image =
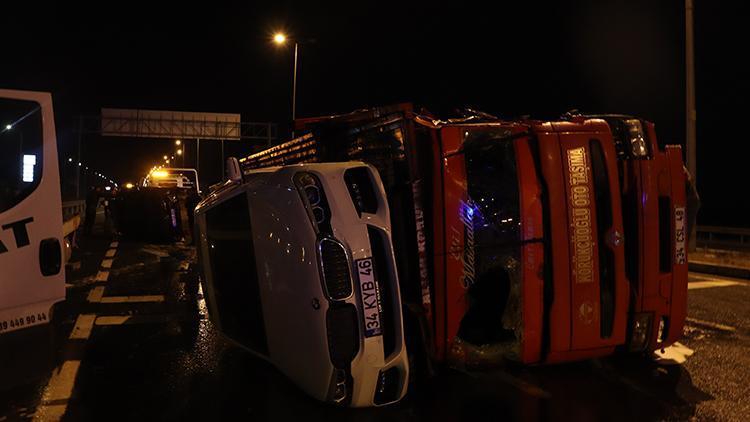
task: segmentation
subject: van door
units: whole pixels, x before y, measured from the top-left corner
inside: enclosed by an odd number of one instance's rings
[[[22,91],[0,90],[0,341],[2,334],[50,322],[52,306],[65,298],[65,276],[62,261],[62,216],[58,161],[51,95],[47,93]]]

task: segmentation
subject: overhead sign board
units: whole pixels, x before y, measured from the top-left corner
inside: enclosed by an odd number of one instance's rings
[[[148,138],[194,139],[237,140],[241,139],[241,125],[240,114],[147,110],[101,108],[101,134],[105,136],[120,136],[125,137]]]

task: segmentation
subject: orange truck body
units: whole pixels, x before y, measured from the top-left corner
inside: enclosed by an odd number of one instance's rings
[[[491,365],[506,358],[528,364],[565,362],[604,356],[619,352],[648,352],[666,347],[680,338],[687,310],[686,175],[680,146],[659,147],[653,123],[627,116],[612,115],[592,116],[572,115],[558,121],[504,120],[481,113],[444,121],[414,111],[409,103],[340,115],[297,120],[295,128],[307,134],[240,160],[245,169],[303,162],[361,160],[374,164],[381,173],[390,202],[403,300],[418,318],[417,331],[428,354],[436,361],[462,365]]]
[[[495,131],[511,145],[517,177],[518,221],[509,222],[519,237],[513,265],[511,300],[519,301],[509,322],[516,341],[511,348],[499,348],[503,355],[527,363],[553,363],[610,355],[618,350],[649,351],[669,346],[681,336],[687,304],[686,213],[685,177],[680,146],[658,147],[653,124],[641,121],[649,155],[636,159],[625,157],[610,126],[630,117],[606,116],[599,118],[576,117],[566,121],[550,122],[531,121],[464,123],[437,123],[417,118],[416,123],[429,128],[431,145],[433,233],[435,239],[433,320],[435,349],[438,360],[482,364],[497,357],[498,349],[467,344],[458,333],[473,300],[467,300],[467,277],[478,275],[466,253],[477,235],[466,236],[467,213],[476,220],[483,210],[493,210],[481,204],[495,198],[471,198],[467,189],[466,153],[460,153],[467,135],[479,131]]]

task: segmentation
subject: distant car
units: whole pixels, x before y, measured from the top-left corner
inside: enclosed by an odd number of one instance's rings
[[[179,203],[175,195],[167,189],[147,187],[140,187],[136,189],[120,191],[113,201],[113,206],[116,228],[123,237],[130,239],[159,242],[171,242],[177,240],[181,234],[180,228],[181,222]]]
[[[200,192],[200,185],[198,179],[198,175],[196,170],[191,168],[158,168],[149,172],[143,180],[143,186],[150,187],[166,188],[192,190],[199,194]]]
[[[228,181],[210,193],[196,208],[196,226],[200,239],[198,247],[203,275],[204,290],[211,320],[226,337],[274,365],[310,395],[320,400],[353,407],[378,406],[399,401],[406,392],[409,370],[403,331],[400,294],[391,238],[388,205],[380,177],[373,167],[360,162],[305,164],[245,171],[241,181]]]

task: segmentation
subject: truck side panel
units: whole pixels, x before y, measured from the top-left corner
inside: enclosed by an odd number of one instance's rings
[[[552,251],[552,265],[554,277],[565,279],[559,282],[555,280],[552,293],[555,299],[552,303],[549,316],[550,332],[550,352],[564,352],[571,349],[571,329],[570,288],[567,279],[570,272],[568,239],[567,234],[567,218],[555,218],[553,209],[550,224],[553,243],[555,247]],[[549,200],[550,204],[563,204],[567,201],[564,194],[565,188],[559,170],[562,166],[559,151],[559,137],[557,133],[541,131],[537,133],[543,177],[547,180]]]
[[[516,158],[519,171],[522,237],[522,241],[535,243],[524,244],[522,252],[523,272],[523,303],[522,312],[524,333],[521,354],[521,361],[531,363],[540,361],[542,357],[544,307],[544,261],[551,258],[544,256],[544,232],[541,191],[527,137],[516,141]],[[533,242],[539,239],[543,242]]]

